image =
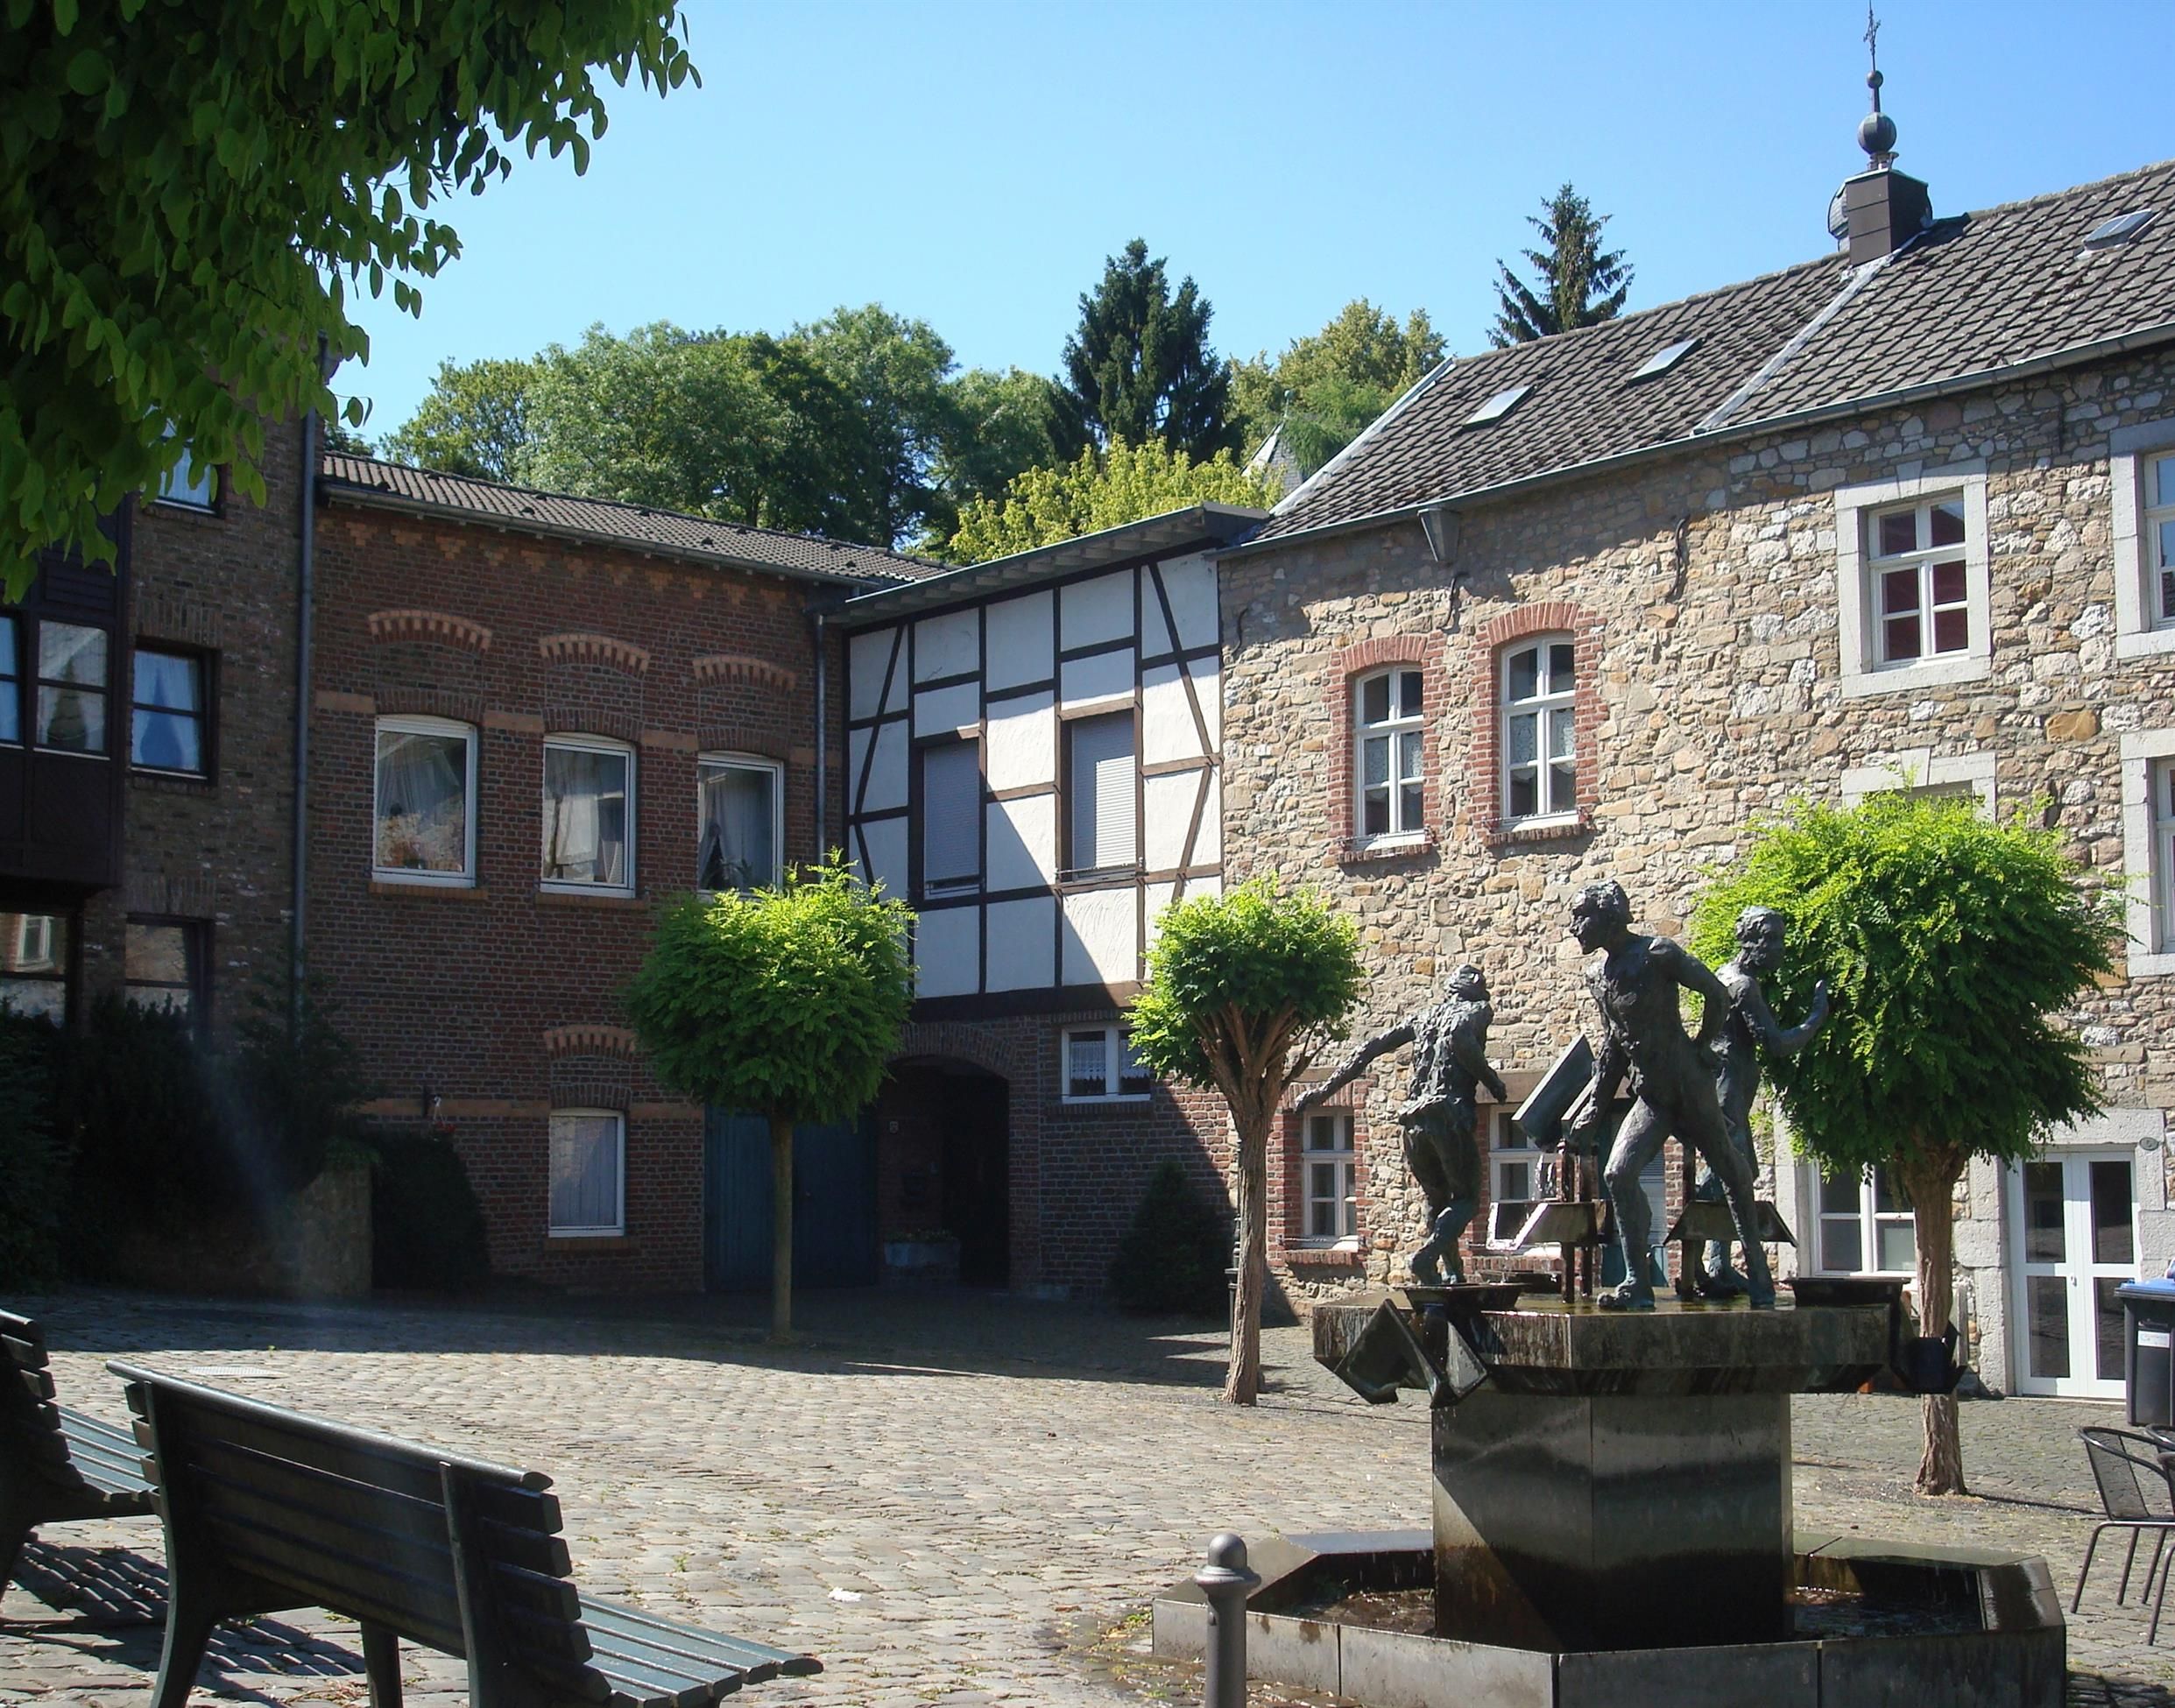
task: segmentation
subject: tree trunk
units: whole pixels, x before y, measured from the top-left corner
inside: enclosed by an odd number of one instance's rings
[[[769,1118],[773,1195],[772,1340],[782,1343],[791,1337],[794,1203],[794,1124],[790,1119],[774,1115]]]
[[[1261,1317],[1266,1284],[1267,1195],[1266,1151],[1274,1105],[1261,1110],[1233,1112],[1239,1147],[1235,1174],[1238,1221],[1238,1279],[1232,1292],[1230,1353],[1224,1401],[1237,1405],[1254,1405],[1261,1387]]]
[[[1916,1248],[1916,1289],[1920,1335],[1938,1337],[1950,1327],[1953,1291],[1953,1192],[1966,1160],[1954,1153],[1937,1152],[1897,1166],[1897,1177],[1913,1209]],[[1967,1493],[1963,1473],[1957,1401],[1950,1395],[1926,1395],[1923,1400],[1924,1448],[1915,1485],[1924,1495]]]

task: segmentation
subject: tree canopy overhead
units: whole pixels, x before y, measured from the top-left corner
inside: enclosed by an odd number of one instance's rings
[[[1361,297],[1350,302],[1317,333],[1294,341],[1273,363],[1264,356],[1233,365],[1232,410],[1251,454],[1275,433],[1303,479],[1319,469],[1444,358],[1446,349],[1424,309],[1414,309],[1401,326],[1395,317]]]
[[[1029,469],[1011,481],[1002,499],[980,498],[964,509],[944,554],[955,563],[981,562],[1206,502],[1268,509],[1279,497],[1273,483],[1239,467],[1228,450],[1199,462],[1155,441],[1136,447],[1116,441],[1101,455],[1090,447],[1070,464]]]
[[[1595,215],[1588,201],[1566,182],[1544,202],[1544,215],[1527,221],[1539,234],[1541,247],[1522,251],[1535,277],[1530,286],[1499,259],[1497,290],[1499,310],[1489,340],[1497,349],[1612,320],[1623,309],[1634,275],[1622,251],[1606,251],[1601,249],[1602,233],[1609,216]]]
[[[484,358],[465,363],[441,361],[429,392],[409,420],[382,441],[385,454],[394,460],[448,473],[506,483],[520,483],[531,438],[528,419],[529,398],[539,371],[535,360]]]
[[[1229,414],[1230,368],[1209,346],[1206,336],[1213,309],[1189,276],[1172,291],[1162,257],[1151,261],[1144,240],[1135,238],[1118,255],[1106,258],[1105,273],[1095,289],[1080,296],[1081,323],[1065,344],[1058,393],[1058,449],[1070,456],[1090,444],[1101,448],[1119,440],[1136,446],[1154,438],[1202,462],[1237,444]]]
[[[694,74],[677,7],[631,0],[527,0],[417,7],[371,0],[328,6],[296,0],[209,10],[175,0],[5,0],[7,52],[0,56],[0,581],[17,596],[28,588],[38,551],[54,544],[110,556],[98,521],[132,491],[153,488],[181,459],[230,467],[237,490],[262,501],[263,418],[336,406],[319,370],[319,339],[336,359],[364,354],[368,341],[346,312],[351,291],[391,289],[403,309],[420,309],[418,286],[459,252],[456,233],[427,211],[445,197],[507,174],[515,151],[570,152],[579,171],[606,118],[594,70],[666,91]]]

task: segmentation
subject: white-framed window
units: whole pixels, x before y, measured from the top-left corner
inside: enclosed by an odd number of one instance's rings
[[[1991,667],[1991,612],[1984,464],[1953,464],[1941,474],[1837,490],[1838,607],[1842,694],[1847,698],[1982,678]]]
[[[220,472],[216,465],[198,461],[192,451],[185,448],[177,464],[161,476],[157,494],[157,502],[205,512],[217,512],[221,493]],[[172,439],[174,431],[169,424],[166,436]]]
[[[1831,1274],[1911,1275],[1915,1263],[1915,1226],[1910,1210],[1884,1168],[1876,1165],[1861,1175],[1823,1178],[1817,1170],[1808,1169],[1811,1199],[1818,1205],[1818,1230],[1811,1255],[1816,1272]]]
[[[1575,643],[1568,634],[1548,634],[1516,642],[1505,650],[1501,660],[1499,734],[1501,759],[1502,817],[1508,822],[1566,815],[1576,812]]]
[[[1070,719],[1063,723],[1066,845],[1064,865],[1070,874],[1137,867],[1139,854],[1134,716],[1129,710]]]
[[[1530,1203],[1539,1198],[1542,1155],[1517,1124],[1512,1111],[1498,1110],[1494,1116],[1490,1158],[1491,1203]]]
[[[546,738],[543,752],[540,884],[547,890],[630,895],[634,892],[635,809],[635,761],[632,749],[622,742],[580,736],[559,735]]]
[[[979,742],[970,738],[932,743],[920,749],[920,840],[922,893],[929,897],[973,892],[980,885],[983,789]]]
[[[1416,667],[1401,666],[1362,677],[1354,686],[1355,834],[1364,841],[1418,838],[1424,834],[1423,671]]]
[[[596,1237],[618,1235],[625,1232],[625,1116],[618,1112],[597,1109],[568,1109],[552,1112],[549,1126],[548,1194],[548,1231],[551,1237]]]
[[[2113,552],[2117,657],[2136,657],[2175,650],[2175,420],[2139,424],[2110,435],[2110,471],[2113,501]]]
[[[69,915],[0,913],[0,1002],[17,1014],[47,1018],[58,1025],[67,1022],[68,1010]]]
[[[1346,1110],[1310,1111],[1304,1118],[1301,1138],[1301,1165],[1304,1244],[1321,1246],[1353,1246],[1358,1237],[1356,1184],[1357,1167],[1352,1115]]]
[[[1152,1074],[1133,1056],[1128,1028],[1116,1025],[1066,1030],[1063,1035],[1064,1102],[1141,1100],[1148,1097],[1154,1082]]]
[[[783,769],[774,761],[750,756],[721,753],[699,756],[697,764],[698,815],[697,887],[710,892],[745,891],[776,886],[781,879]]]
[[[473,885],[476,872],[477,740],[471,725],[432,716],[386,716],[377,722],[374,788],[373,872],[380,879],[431,885]]]
[[[1844,805],[1855,806],[1875,793],[1903,792],[1917,798],[1974,798],[1981,815],[1991,819],[1995,810],[1996,755],[1989,750],[1976,750],[1957,754],[1935,754],[1930,747],[1879,752],[1869,757],[1868,765],[1846,770],[1840,781]]]
[[[2132,978],[2175,974],[2175,729],[2127,732],[2121,737],[2120,764],[2126,886],[2127,970]]]

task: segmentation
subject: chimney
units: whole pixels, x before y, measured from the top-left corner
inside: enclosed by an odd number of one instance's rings
[[[1868,156],[1869,170],[1845,180],[1831,208],[1830,233],[1847,244],[1847,260],[1853,266],[1880,259],[1903,246],[1932,222],[1930,191],[1925,183],[1894,169],[1896,126],[1882,110],[1880,93],[1884,79],[1876,67],[1867,79],[1872,95],[1872,109],[1858,128],[1858,143]]]

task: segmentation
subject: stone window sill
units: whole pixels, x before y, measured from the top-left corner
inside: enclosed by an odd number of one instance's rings
[[[1366,1253],[1358,1246],[1315,1246],[1288,1245],[1282,1247],[1277,1254],[1286,1264],[1351,1267],[1358,1268],[1364,1266]]]
[[[135,768],[131,771],[131,782],[132,787],[156,792],[201,797],[217,794],[217,783],[212,779],[203,775]]]
[[[1489,829],[1488,840],[1493,846],[1501,847],[1565,840],[1590,834],[1595,826],[1592,808],[1582,806],[1572,814],[1551,815],[1543,819],[1509,821],[1499,820]]]
[[[535,898],[540,905],[625,911],[645,909],[648,904],[643,896],[612,893],[589,893],[575,891],[540,888]]]
[[[370,886],[371,895],[401,899],[488,901],[491,893],[484,887],[463,884],[437,884],[373,879]]]
[[[1336,858],[1342,865],[1379,864],[1435,857],[1440,846],[1432,830],[1416,836],[1375,840],[1348,838],[1338,845]]]

